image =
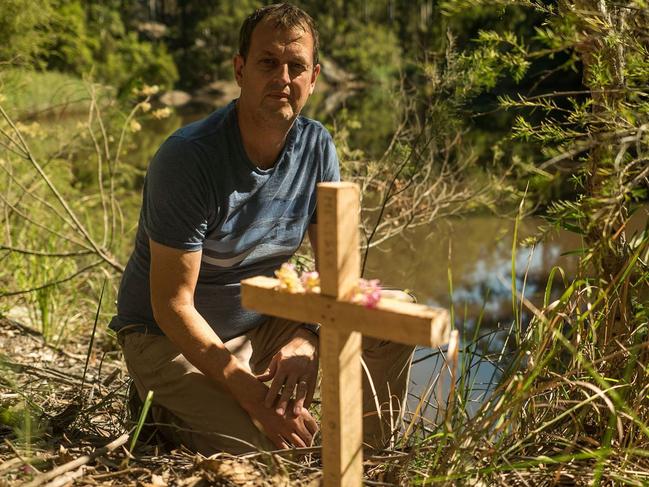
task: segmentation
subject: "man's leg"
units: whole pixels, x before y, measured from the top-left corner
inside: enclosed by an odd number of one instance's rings
[[[270,450],[274,449],[272,444],[254,424],[248,414],[226,390],[206,377],[188,361],[165,336],[130,333],[120,338],[127,367],[141,398],[145,398],[149,389],[154,392],[153,418],[158,422],[172,425],[162,429],[175,444],[182,444],[207,456],[222,450],[237,454],[261,449]],[[252,353],[249,337],[243,335],[227,342],[226,346],[243,364],[248,364]]]
[[[294,335],[296,331],[302,327],[301,323],[288,320],[282,318],[270,317],[262,326],[258,327],[247,334],[250,340],[252,352],[250,359],[250,365],[252,372],[258,375],[266,371],[273,356],[285,345],[289,342]]]
[[[152,414],[156,422],[173,425],[163,430],[174,444],[183,444],[192,450],[208,455],[220,451],[238,454],[258,449],[269,450],[275,449],[271,442],[254,424],[248,414],[226,390],[206,377],[188,361],[165,336],[131,333],[120,337],[127,367],[141,398],[145,398],[148,390],[154,390],[154,405]],[[274,354],[286,344],[301,325],[295,322],[277,318],[270,318],[260,326],[244,335],[228,341],[224,344],[233,355],[257,375],[265,371]]]
[[[363,373],[363,410],[364,414],[363,427],[365,444],[377,449],[388,447],[390,440],[399,431],[402,415],[404,410],[411,362],[414,350],[413,346],[396,343],[368,337],[363,337],[362,348],[362,357],[365,365]],[[405,292],[397,290],[383,290],[382,297],[414,302],[413,297]]]
[[[363,337],[362,352],[363,361],[367,368],[363,373],[363,408],[364,416],[363,423],[364,441],[367,445],[378,449],[387,447],[392,437],[398,432],[405,403],[411,361],[414,350],[413,346],[386,341],[368,337]]]

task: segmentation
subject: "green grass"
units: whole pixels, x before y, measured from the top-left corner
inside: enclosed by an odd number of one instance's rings
[[[72,75],[55,72],[44,72],[14,68],[0,70],[0,94],[4,96],[3,106],[18,118],[30,115],[43,115],[64,109],[68,113],[83,113],[87,111],[90,98],[84,81]]]
[[[131,439],[129,450],[130,453],[132,453],[137,443],[138,439],[143,427],[149,410],[152,404],[153,398],[153,391],[148,391],[147,395],[143,404],[142,409],[139,416],[138,421]]]

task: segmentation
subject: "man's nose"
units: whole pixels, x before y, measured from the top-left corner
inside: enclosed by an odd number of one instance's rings
[[[278,78],[285,84],[289,84],[291,80],[288,63],[283,63],[285,64],[280,64],[278,70]]]

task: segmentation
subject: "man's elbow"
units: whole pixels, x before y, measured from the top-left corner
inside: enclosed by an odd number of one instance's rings
[[[193,302],[176,297],[157,296],[152,292],[151,299],[151,303],[154,320],[159,324],[171,323],[175,322],[186,313],[194,308]]]

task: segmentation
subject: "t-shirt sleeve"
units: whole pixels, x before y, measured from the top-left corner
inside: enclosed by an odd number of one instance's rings
[[[209,206],[205,184],[206,179],[202,169],[201,155],[192,143],[180,137],[172,136],[164,142],[150,163],[145,180],[142,217],[145,230],[150,239],[160,244],[179,249],[193,251],[201,249],[206,235]]]
[[[333,140],[330,134],[326,131],[323,150],[323,176],[320,182],[340,182],[340,176],[339,161]]]
[[[322,148],[322,171],[320,176],[318,182],[340,182],[340,176],[339,161],[334,143],[330,134],[325,131],[325,136],[323,137]],[[317,224],[317,211],[315,211],[311,217],[310,224]]]

